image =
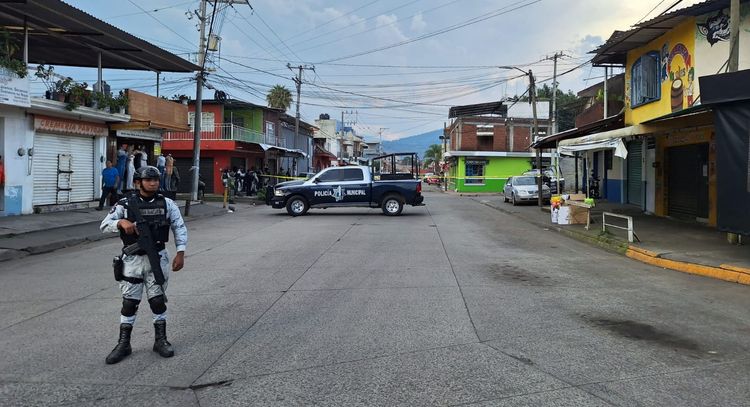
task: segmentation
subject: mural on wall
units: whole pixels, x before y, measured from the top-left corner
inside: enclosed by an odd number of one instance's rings
[[[730,31],[729,27],[730,23],[730,19],[728,15],[724,14],[724,10],[719,10],[717,14],[711,17],[708,17],[704,23],[697,22],[697,30],[700,35],[706,39],[711,46],[721,41],[728,41],[730,37]]]
[[[670,95],[671,111],[674,112],[681,110],[686,107],[692,106],[694,102],[694,91],[695,73],[693,65],[692,57],[687,47],[682,43],[677,43],[672,48],[664,60],[666,60],[666,75],[662,74],[662,81],[670,80]],[[669,48],[668,44],[664,44],[662,51]]]

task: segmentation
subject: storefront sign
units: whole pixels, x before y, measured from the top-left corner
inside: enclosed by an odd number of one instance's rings
[[[88,136],[108,136],[108,129],[106,125],[102,124],[78,121],[42,116],[36,115],[34,121],[34,127],[36,131],[62,134]]]
[[[161,145],[159,142],[155,142],[154,145],[153,152],[154,150],[154,156],[157,157],[162,153]]]
[[[3,104],[24,107],[30,107],[29,80],[28,76],[24,78],[20,78],[14,73],[4,68],[0,68],[0,104]]]
[[[137,139],[157,141],[162,141],[162,133],[157,130],[129,130],[117,130],[115,135],[119,138],[124,138]]]

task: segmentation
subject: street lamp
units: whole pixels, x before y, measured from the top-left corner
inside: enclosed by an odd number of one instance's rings
[[[538,126],[536,104],[536,91],[535,80],[531,69],[526,72],[519,68],[514,66],[499,66],[498,69],[515,69],[529,76],[529,92],[530,104],[532,105],[533,123],[533,129],[532,142],[536,141],[538,137]],[[536,161],[539,172],[539,177],[537,185],[538,187],[538,206],[543,208],[543,197],[542,188],[543,182],[542,175],[543,177],[541,154],[541,149],[536,147]]]

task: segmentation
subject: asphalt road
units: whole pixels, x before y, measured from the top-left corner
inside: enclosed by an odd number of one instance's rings
[[[474,405],[479,406],[747,406],[750,402],[750,295],[749,287],[653,268],[533,226],[470,199],[428,192],[425,207],[407,207],[402,217],[390,218],[368,209],[315,210],[297,219],[267,207],[239,206],[236,213],[190,222],[190,242],[185,270],[172,275],[169,286],[169,340],[177,347],[174,358],[164,360],[151,351],[153,336],[149,307],[144,301],[133,334],[134,353],[119,365],[104,365],[104,358],[116,342],[120,302],[109,264],[119,245],[113,239],[0,264],[0,406],[68,405],[281,406],[317,405],[364,406]]]

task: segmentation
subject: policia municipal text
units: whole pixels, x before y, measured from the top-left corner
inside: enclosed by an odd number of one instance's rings
[[[123,298],[120,321],[120,333],[118,343],[106,359],[107,364],[118,363],[132,353],[130,338],[143,290],[145,285],[148,301],[154,316],[155,340],[153,350],[163,357],[173,357],[174,351],[166,336],[167,297],[165,292],[170,274],[168,253],[164,245],[168,241],[170,227],[174,235],[177,252],[170,269],[176,272],[182,269],[184,264],[184,253],[187,243],[187,229],[177,206],[172,200],[158,193],[160,176],[159,170],[151,165],[140,168],[134,175],[134,181],[137,191],[119,200],[99,226],[102,232],[119,233],[124,245],[122,255],[114,258],[114,270],[115,278],[119,283]]]

